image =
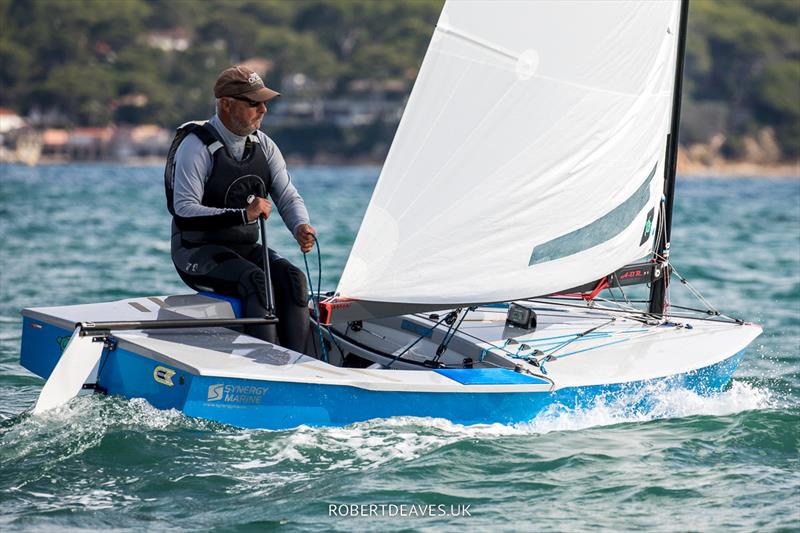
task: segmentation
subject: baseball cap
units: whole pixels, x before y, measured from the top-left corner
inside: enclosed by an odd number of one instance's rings
[[[214,86],[214,94],[216,98],[225,97],[237,97],[246,98],[255,101],[265,102],[280,95],[278,92],[266,87],[262,79],[256,72],[249,68],[242,66],[234,66],[223,71],[218,77]]]

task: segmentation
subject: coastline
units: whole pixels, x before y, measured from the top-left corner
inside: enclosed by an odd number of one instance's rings
[[[681,178],[729,178],[736,179],[757,178],[800,179],[800,161],[789,163],[774,163],[766,164],[753,162],[720,160],[711,165],[688,161],[684,158],[678,158],[677,173]],[[346,159],[322,156],[311,159],[288,156],[286,160],[289,167],[373,167],[380,168],[384,161],[373,158],[364,158]],[[37,165],[68,165],[73,163],[82,164],[116,164],[126,166],[163,166],[165,157],[133,157],[122,160],[80,161],[71,161],[60,158],[51,158],[44,156],[38,160]],[[16,164],[7,161],[3,163]]]
[[[739,161],[726,161],[710,165],[705,165],[694,163],[678,163],[677,170],[678,176],[686,178],[731,178],[736,179],[757,178],[800,179],[800,162],[777,164],[763,164]]]

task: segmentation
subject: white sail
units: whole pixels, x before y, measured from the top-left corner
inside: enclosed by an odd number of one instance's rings
[[[398,309],[503,301],[548,294],[595,280],[651,252],[663,187],[665,147],[670,124],[680,5],[675,1],[449,1],[445,5],[337,290],[337,298],[380,303],[384,311],[399,303]]]

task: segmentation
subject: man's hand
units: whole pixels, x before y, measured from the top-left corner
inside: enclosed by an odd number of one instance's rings
[[[253,222],[262,215],[265,219],[269,217],[272,209],[272,203],[267,199],[259,197],[255,197],[248,205],[246,209],[247,218],[248,222]]]
[[[312,250],[314,245],[316,232],[314,228],[308,224],[300,224],[295,230],[294,236],[298,243],[302,252],[307,253]]]

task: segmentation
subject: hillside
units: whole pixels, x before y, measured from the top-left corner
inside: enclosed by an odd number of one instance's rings
[[[171,0],[0,0],[0,106],[13,110],[38,127],[61,127],[156,124],[170,129],[188,119],[206,117],[212,112],[211,85],[218,72],[231,64],[245,62],[264,73],[267,83],[286,95],[273,111],[269,124],[290,155],[307,160],[338,158],[346,160],[379,159],[386,151],[442,5],[442,0],[419,0],[404,2],[309,0],[293,2],[278,0],[207,0],[203,2],[178,2]],[[800,146],[800,3],[793,0],[694,0],[690,10],[681,141],[694,160],[744,160],[770,164],[797,160]]]

